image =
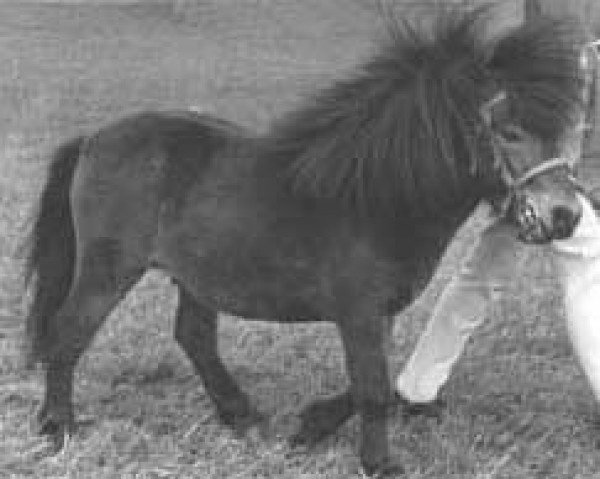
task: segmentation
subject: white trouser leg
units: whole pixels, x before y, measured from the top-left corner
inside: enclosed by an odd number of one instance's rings
[[[600,401],[600,223],[593,208],[586,199],[582,197],[583,215],[571,238],[565,240],[553,242],[552,247],[555,259],[561,271],[564,290],[565,307],[567,330],[576,355],[596,397]]]
[[[567,330],[576,355],[587,378],[596,399],[600,401],[600,280],[599,276],[592,286],[579,294],[565,295],[565,303]]]
[[[468,339],[485,318],[488,303],[496,298],[500,291],[514,275],[518,264],[524,255],[515,238],[516,234],[515,230],[507,224],[495,222],[484,231],[459,270],[442,293],[435,307],[424,332],[420,338],[414,351],[396,381],[396,389],[401,396],[413,403],[426,403],[435,400],[441,387],[447,380],[453,366],[458,359]]]

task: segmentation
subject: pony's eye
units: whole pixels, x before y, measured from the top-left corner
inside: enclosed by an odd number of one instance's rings
[[[519,128],[512,126],[506,126],[500,129],[499,133],[503,140],[507,142],[520,142],[524,140],[524,136],[523,132]]]

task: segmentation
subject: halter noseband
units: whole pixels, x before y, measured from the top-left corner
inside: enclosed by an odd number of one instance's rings
[[[571,171],[572,167],[572,160],[558,157],[547,160],[533,167],[525,172],[524,174],[517,178],[512,177],[509,183],[509,188],[513,189],[521,187],[534,178],[549,171],[561,168],[566,168]],[[570,178],[573,175],[569,175]]]

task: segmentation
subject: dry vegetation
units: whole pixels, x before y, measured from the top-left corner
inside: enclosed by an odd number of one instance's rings
[[[362,0],[200,0],[179,3],[179,11],[164,3],[141,6],[39,5],[13,2],[3,4],[0,19],[0,163],[0,319],[4,330],[17,328],[25,308],[20,277],[22,257],[18,247],[26,230],[26,219],[42,183],[49,151],[62,139],[133,110],[195,106],[261,129],[275,113],[291,106],[301,94],[337,75],[366,53],[379,24]],[[198,379],[171,337],[174,292],[164,277],[150,274],[111,317],[77,371],[76,411],[83,424],[63,454],[48,458],[44,440],[36,436],[31,420],[42,396],[41,374],[21,371],[13,334],[0,339],[0,477],[145,478],[356,478],[357,423],[351,422],[315,452],[291,450],[282,439],[294,429],[297,411],[314,396],[329,394],[345,387],[342,350],[334,330],[328,326],[284,326],[240,323],[230,318],[222,322],[221,345],[229,367],[260,408],[272,416],[272,439],[236,438],[220,425]],[[593,478],[600,469],[600,431],[597,406],[573,359],[565,334],[560,300],[547,259],[535,252],[463,357],[445,391],[449,406],[441,419],[403,418],[399,411],[390,418],[393,452],[405,460],[408,478],[523,479],[538,478]],[[432,287],[412,310],[399,317],[390,356],[393,372],[402,365],[450,268],[478,226],[473,223],[463,231]]]

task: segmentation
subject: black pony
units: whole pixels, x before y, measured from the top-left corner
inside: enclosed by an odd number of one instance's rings
[[[442,13],[429,31],[391,21],[389,41],[350,78],[336,83],[275,123],[267,134],[258,136],[212,116],[181,112],[139,114],[117,121],[94,133],[65,143],[55,152],[34,225],[28,271],[36,280],[28,325],[33,359],[46,365],[46,396],[39,417],[43,432],[52,435],[58,446],[73,427],[72,389],[74,367],[108,314],[148,268],[160,268],[180,287],[175,336],[195,366],[224,423],[244,430],[262,418],[225,368],[217,352],[217,312],[275,321],[334,321],[344,344],[351,387],[338,396],[313,403],[305,409],[295,442],[311,443],[329,434],[356,412],[362,419],[361,461],[368,474],[389,468],[385,412],[392,399],[384,350],[394,315],[408,305],[426,285],[452,236],[481,199],[495,200],[507,194],[511,181],[563,152],[561,139],[582,112],[583,71],[579,59],[586,37],[576,23],[546,18],[491,40],[482,37],[483,13]],[[552,209],[562,211],[560,235],[568,235],[581,214],[566,170],[551,162],[552,169],[528,180],[560,194]],[[547,239],[557,235],[551,216],[544,230]]]

